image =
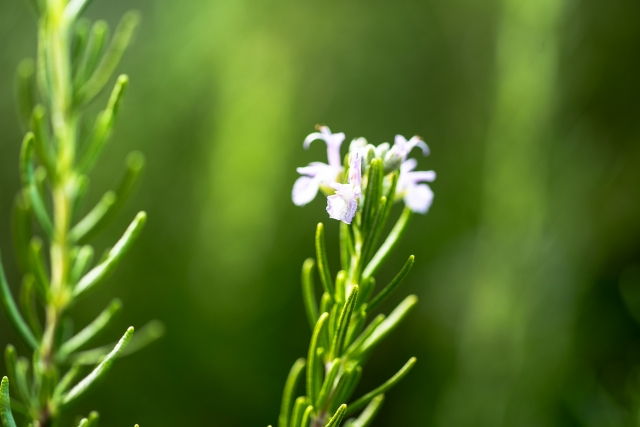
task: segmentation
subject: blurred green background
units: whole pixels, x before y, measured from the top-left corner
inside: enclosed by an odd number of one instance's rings
[[[421,296],[418,308],[368,363],[358,394],[380,384],[415,354],[419,362],[412,374],[390,393],[375,426],[638,426],[640,397],[640,167],[640,3],[633,0],[430,0],[364,1],[224,0],[177,2],[162,0],[96,0],[87,12],[90,19],[103,18],[113,25],[127,9],[138,8],[145,16],[136,41],[118,70],[130,74],[131,83],[119,127],[92,179],[92,201],[118,181],[127,152],[139,148],[147,157],[145,176],[133,200],[96,245],[101,249],[116,240],[138,209],[149,211],[149,222],[141,240],[107,284],[73,312],[80,326],[92,319],[114,295],[122,298],[126,309],[107,336],[115,341],[127,325],[141,326],[152,317],[166,322],[167,336],[144,351],[119,361],[107,380],[71,412],[101,411],[104,426],[143,425],[265,426],[276,421],[284,379],[295,358],[305,355],[310,333],[301,304],[299,277],[302,260],[312,255],[315,223],[327,222],[333,263],[337,266],[337,223],[328,219],[321,198],[304,208],[296,208],[289,198],[297,167],[325,157],[321,142],[304,152],[301,142],[317,122],[376,143],[391,141],[395,134],[424,136],[433,153],[419,165],[437,171],[434,206],[427,216],[416,216],[402,245],[378,280],[388,280],[411,253],[418,261],[405,285],[383,309],[388,311],[408,292]],[[21,58],[35,54],[35,21],[20,0],[2,0],[0,9],[0,244],[12,283],[18,283],[10,234],[11,204],[18,187],[19,130],[13,93],[14,72]],[[18,341],[4,316],[0,316],[0,345]]]

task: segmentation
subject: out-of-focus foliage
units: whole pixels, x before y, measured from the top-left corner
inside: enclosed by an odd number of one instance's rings
[[[148,169],[133,203],[99,240],[107,247],[139,206],[150,213],[146,231],[107,289],[100,290],[74,313],[80,321],[92,319],[108,296],[117,295],[137,310],[113,325],[114,331],[155,317],[167,322],[167,337],[145,355],[123,359],[102,388],[76,407],[79,414],[98,408],[104,425],[138,422],[142,425],[265,425],[277,417],[282,386],[292,360],[305,352],[309,334],[300,296],[299,264],[314,251],[310,225],[326,219],[323,205],[302,212],[289,201],[296,167],[317,158],[323,147],[299,150],[304,137],[316,122],[329,123],[333,130],[367,137],[372,144],[392,140],[395,133],[422,135],[434,153],[420,165],[438,171],[434,205],[426,217],[414,222],[402,246],[419,260],[403,287],[421,298],[416,311],[369,363],[361,391],[369,390],[393,374],[405,354],[415,354],[421,363],[387,399],[376,425],[519,426],[635,426],[640,390],[637,370],[640,364],[640,209],[640,3],[629,0],[365,1],[218,0],[214,1],[116,0],[93,3],[86,14],[114,23],[128,8],[140,8],[144,17],[136,42],[121,64],[132,80],[122,120],[92,182],[93,202],[119,179],[113,168],[133,148],[146,153]],[[0,246],[10,267],[10,203],[20,184],[17,164],[21,135],[16,118],[12,79],[19,60],[35,51],[35,21],[21,0],[0,1],[0,229]],[[17,341],[4,316],[0,316],[0,345]],[[18,273],[8,270],[12,284]],[[326,242],[337,249],[337,238]]]

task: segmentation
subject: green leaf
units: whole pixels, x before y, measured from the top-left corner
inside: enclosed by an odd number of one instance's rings
[[[387,223],[394,203],[399,173],[396,172],[391,175],[391,182],[386,195],[386,199],[384,204],[376,217],[376,222],[371,231],[370,230],[371,238],[367,250],[367,252],[362,254],[364,262],[369,260],[382,234]]]
[[[314,408],[313,406],[309,405],[305,410],[304,414],[303,415],[301,423],[301,427],[309,427],[310,423],[311,416],[313,412]]]
[[[361,279],[360,286],[361,291],[360,292],[360,296],[358,300],[358,304],[356,305],[356,309],[359,309],[366,304],[367,300],[369,299],[375,288],[376,284],[376,279],[371,277]]]
[[[20,269],[24,275],[29,271],[29,245],[33,232],[28,201],[24,196],[23,192],[19,192],[15,199],[13,214],[13,235],[15,252]]]
[[[318,309],[316,301],[313,276],[315,264],[314,258],[309,258],[303,263],[302,272],[302,288],[303,300],[307,317],[311,328],[313,330],[318,318]]]
[[[81,209],[84,204],[86,195],[89,187],[90,181],[88,175],[79,175],[76,180],[73,208],[72,207],[73,218],[76,218]]]
[[[340,404],[346,403],[353,393],[359,382],[362,375],[362,369],[359,365],[351,369],[347,369],[337,385],[329,410],[334,412]]]
[[[126,173],[115,191],[110,191],[105,194],[102,199],[87,216],[74,227],[70,234],[70,238],[78,242],[85,242],[103,229],[123,206],[133,191],[142,171],[145,161],[144,157],[140,152],[134,151],[127,156],[126,161]]]
[[[2,379],[0,386],[0,418],[2,422],[3,427],[16,427],[16,424],[12,414],[11,408],[11,404],[9,392],[9,380],[5,375]]]
[[[76,257],[69,275],[69,280],[72,285],[75,285],[79,280],[87,271],[90,267],[93,259],[94,253],[93,247],[89,245],[85,245],[80,248]]]
[[[88,43],[91,28],[91,24],[89,20],[85,18],[82,18],[77,20],[73,28],[73,38],[71,55],[72,69],[72,76],[76,76]]]
[[[362,267],[366,261],[368,261],[373,245],[375,238],[375,230],[378,226],[378,223],[382,221],[382,218],[384,214],[387,203],[387,198],[383,196],[378,200],[376,212],[373,215],[370,226],[371,230],[367,233],[362,246],[361,255],[358,261],[357,271],[358,275],[362,270]]]
[[[99,419],[99,413],[96,411],[91,411],[88,418],[88,423],[87,427],[97,427]]]
[[[371,400],[371,401],[357,419],[352,423],[352,427],[366,427],[370,426],[381,407],[384,400],[384,394],[380,394]]]
[[[324,407],[326,401],[329,397],[333,389],[336,378],[341,368],[342,360],[339,358],[337,358],[332,361],[319,393],[317,400],[315,403],[315,407],[321,408]]]
[[[369,393],[356,400],[356,401],[350,404],[347,413],[348,416],[366,405],[376,397],[386,392],[404,378],[415,364],[417,359],[414,357],[409,360],[395,375],[383,384]]]
[[[341,311],[337,325],[336,332],[334,335],[331,348],[329,355],[329,360],[341,356],[351,318],[357,299],[359,289],[357,285],[353,285],[346,302]]]
[[[115,191],[115,201],[110,206],[105,214],[100,217],[96,224],[78,239],[81,242],[87,241],[101,231],[111,221],[124,205],[132,193],[144,167],[145,161],[144,157],[141,152],[134,151],[128,155],[125,162],[126,166],[126,170],[124,175]]]
[[[308,353],[307,364],[306,386],[307,390],[307,395],[311,403],[317,401],[317,397],[319,386],[316,382],[315,370],[317,361],[316,356],[316,350],[318,346],[319,337],[323,331],[328,318],[328,313],[327,312],[321,314],[313,331]]]
[[[368,235],[373,224],[373,220],[378,210],[378,203],[381,195],[383,174],[382,167],[382,161],[379,159],[373,159],[368,169],[367,184],[365,192],[364,204],[362,212],[362,222],[361,229],[364,234]]]
[[[61,379],[56,386],[53,392],[53,398],[54,402],[59,403],[62,396],[69,388],[75,380],[79,374],[82,366],[78,363],[74,363]]]
[[[354,248],[350,229],[349,225],[341,221],[340,224],[340,244],[341,266],[344,271],[349,271],[350,267],[352,254],[355,252]]]
[[[22,339],[23,339],[30,349],[34,350],[38,347],[38,343],[34,335],[24,320],[17,307],[12,295],[5,275],[0,254],[0,301],[8,317],[10,322]]]
[[[33,109],[35,101],[35,95],[36,91],[35,86],[35,64],[32,58],[28,58],[21,61],[17,69],[16,82],[16,94],[19,117],[24,130],[28,129],[30,119]]]
[[[318,268],[322,283],[326,293],[333,297],[334,294],[334,287],[332,282],[331,275],[328,265],[326,250],[324,227],[323,223],[319,223],[316,232],[316,255],[318,264]]]
[[[80,280],[74,289],[73,296],[76,298],[82,295],[100,283],[117,265],[126,252],[128,251],[139,235],[146,221],[146,213],[140,212],[125,232],[123,236],[109,252],[107,259],[91,270]]]
[[[97,225],[101,222],[116,202],[116,194],[112,191],[107,191],[93,209],[79,222],[69,231],[69,239],[73,242],[79,242],[82,240],[95,229]]]
[[[387,238],[364,270],[363,277],[367,278],[372,276],[376,273],[378,269],[388,257],[391,251],[396,245],[406,229],[412,214],[411,210],[406,206],[396,224]]]
[[[59,360],[65,360],[67,356],[80,348],[105,329],[109,324],[121,310],[122,304],[120,300],[116,299],[111,301],[108,307],[103,310],[97,318],[74,336],[60,346],[58,353]]]
[[[404,279],[407,275],[411,269],[414,263],[414,257],[415,256],[411,255],[401,270],[387,286],[367,304],[366,311],[371,311],[378,307],[397,287]]]
[[[35,181],[33,159],[35,139],[33,132],[28,132],[24,137],[22,146],[20,163],[22,180],[35,216],[42,228],[48,236],[53,236],[53,225],[38,191],[37,186]]]
[[[383,314],[378,314],[371,322],[352,344],[348,348],[345,352],[345,355],[350,358],[353,353],[361,347],[365,340],[367,340],[374,332],[381,323],[385,320],[386,316]]]
[[[119,76],[113,89],[106,108],[98,114],[92,133],[91,137],[84,152],[82,157],[78,163],[78,169],[81,173],[85,173],[91,170],[102,152],[107,141],[113,129],[114,123],[118,116],[119,109],[128,84],[128,77],[124,75]]]
[[[113,38],[109,46],[105,52],[100,62],[91,76],[86,83],[81,88],[78,94],[78,100],[80,104],[84,104],[94,98],[103,88],[115,70],[125,50],[129,44],[133,36],[134,32],[140,21],[140,13],[131,10],[124,15],[115,31]]]
[[[347,275],[345,270],[341,270],[336,274],[335,291],[335,299],[337,304],[344,304],[346,295],[346,289]]]
[[[34,279],[35,288],[38,294],[43,301],[49,301],[49,289],[50,287],[48,275],[43,264],[42,253],[42,240],[38,237],[33,237],[29,246],[29,261]]]
[[[309,399],[303,396],[299,396],[295,401],[292,415],[291,420],[290,427],[301,427],[302,418],[306,409],[309,404]]]
[[[351,320],[346,337],[345,341],[344,346],[348,348],[362,331],[363,328],[366,321],[366,314],[361,311],[354,309],[354,313]]]
[[[347,406],[346,404],[342,404],[337,410],[333,416],[326,425],[326,427],[338,427],[340,424],[347,411]]]
[[[149,322],[138,331],[124,350],[119,353],[118,357],[123,357],[134,353],[149,345],[157,340],[165,334],[165,328],[163,323],[157,320],[153,320]],[[94,365],[102,360],[109,352],[113,348],[113,344],[111,344],[89,350],[72,354],[69,358],[75,363],[79,363],[83,365]]]
[[[15,348],[10,344],[6,346],[5,355],[5,361],[9,378],[17,387],[18,395],[24,402],[30,402],[31,397],[27,383],[26,375],[24,375],[24,369],[18,366],[17,354]]]
[[[134,334],[134,328],[130,327],[115,347],[94,370],[69,391],[62,396],[61,402],[63,406],[67,406],[74,402],[96,383],[99,380],[104,377],[111,367],[119,354],[124,350]]]
[[[376,345],[390,333],[406,316],[417,303],[419,299],[414,295],[410,295],[401,302],[398,306],[373,332],[364,342],[359,352],[364,353]]]
[[[102,20],[97,20],[91,28],[87,43],[82,55],[77,69],[75,75],[73,84],[75,94],[77,101],[82,87],[94,72],[104,52],[108,42],[109,36],[109,28],[107,23]]]
[[[55,177],[55,169],[53,159],[54,154],[52,152],[49,144],[50,140],[49,136],[46,130],[45,119],[45,108],[39,104],[33,108],[33,112],[31,118],[31,128],[33,132],[35,140],[35,151],[39,161],[44,167],[50,177]]]
[[[64,17],[68,22],[72,22],[76,20],[80,15],[88,6],[92,0],[69,0],[64,10]]]
[[[294,364],[291,369],[286,381],[282,399],[280,415],[279,416],[278,427],[288,427],[290,417],[292,401],[295,390],[306,364],[305,358],[299,358]]]
[[[20,289],[19,302],[20,307],[26,318],[27,323],[38,341],[42,336],[42,327],[38,318],[37,309],[35,298],[35,280],[32,274],[26,274],[23,278]]]

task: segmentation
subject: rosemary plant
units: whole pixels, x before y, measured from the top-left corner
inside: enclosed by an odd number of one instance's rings
[[[15,251],[23,277],[18,305],[14,299],[0,261],[0,301],[17,333],[32,354],[32,358],[18,357],[15,347],[8,345],[5,355],[8,377],[3,377],[0,388],[0,417],[4,427],[16,427],[12,410],[24,417],[26,425],[42,427],[56,425],[61,414],[104,377],[118,357],[136,350],[160,335],[163,326],[153,321],[133,338],[134,328],[129,328],[115,345],[83,350],[89,342],[107,327],[121,309],[120,300],[113,300],[95,320],[74,334],[72,322],[68,314],[71,307],[104,282],[133,244],[144,226],[147,214],[139,212],[120,240],[94,264],[94,248],[87,242],[107,225],[130,194],[145,162],[140,153],[128,155],[125,175],[116,190],[107,192],[93,208],[82,216],[82,208],[89,184],[88,174],[96,164],[119,115],[128,79],[124,74],[118,77],[105,108],[92,120],[86,112],[86,106],[98,96],[108,84],[139,20],[138,13],[127,13],[109,41],[109,26],[101,20],[92,24],[79,16],[90,0],[31,0],[38,19],[37,61],[25,60],[20,64],[17,78],[19,113],[26,132],[22,146],[20,162],[22,188],[16,198],[14,214]],[[85,427],[97,425],[98,414],[93,412],[79,424]],[[85,366],[93,366],[89,373],[79,380]]]
[[[407,140],[398,134],[392,147],[387,142],[374,147],[363,138],[353,139],[348,154],[341,163],[340,147],[346,136],[342,133],[333,134],[327,126],[319,126],[318,131],[308,136],[303,144],[305,148],[316,139],[324,139],[328,148],[328,164],[316,162],[297,170],[302,175],[294,185],[292,197],[295,204],[303,206],[315,198],[319,190],[328,195],[327,210],[331,218],[340,220],[340,269],[334,277],[328,265],[324,224],[318,224],[315,237],[316,257],[307,259],[302,266],[302,290],[305,309],[312,332],[307,358],[295,361],[287,379],[283,395],[278,427],[338,427],[345,418],[360,413],[357,417],[347,419],[344,426],[363,427],[369,426],[382,405],[385,393],[402,379],[417,362],[413,357],[390,379],[375,389],[356,399],[350,400],[362,374],[362,367],[374,349],[407,315],[417,302],[416,295],[407,296],[388,316],[379,314],[366,325],[368,315],[378,308],[400,284],[409,272],[414,262],[414,257],[410,256],[393,280],[373,296],[376,285],[375,275],[396,246],[406,229],[413,212],[427,213],[433,199],[433,193],[426,183],[436,179],[433,171],[415,172],[416,159],[406,159],[413,147],[420,147],[427,156],[429,147],[417,136]],[[401,201],[406,205],[395,225],[382,244],[378,245],[395,201]],[[317,267],[323,292],[318,306],[314,286],[314,271]],[[304,395],[295,398],[297,383],[304,376],[306,385]]]

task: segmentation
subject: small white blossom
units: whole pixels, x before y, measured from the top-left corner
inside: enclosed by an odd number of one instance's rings
[[[358,205],[358,200],[361,194],[361,169],[362,165],[361,154],[358,150],[350,154],[349,176],[347,184],[342,184],[335,182],[330,185],[336,190],[336,194],[328,197],[327,211],[330,217],[344,222],[349,225],[354,218]]]
[[[426,184],[418,184],[421,182],[433,182],[436,178],[436,173],[433,171],[413,171],[417,165],[417,161],[412,158],[402,163],[396,191],[396,195],[403,198],[406,205],[414,212],[425,214],[429,209],[433,201],[434,194],[430,187]]]
[[[429,149],[426,143],[418,136],[414,136],[408,141],[403,135],[396,135],[393,146],[386,153],[384,159],[384,169],[385,173],[389,173],[399,168],[413,148],[418,147],[422,149],[423,155],[427,156],[429,153]]]
[[[321,185],[329,186],[333,182],[334,182],[342,170],[342,165],[340,153],[340,147],[345,138],[344,133],[337,133],[333,134],[327,126],[318,127],[319,132],[315,132],[307,136],[304,141],[303,146],[306,150],[314,140],[320,139],[325,141],[327,145],[327,150],[328,164],[318,162],[314,162],[305,167],[298,168],[297,171],[302,175],[295,183],[292,192],[292,199],[294,203],[299,206],[305,205],[313,200],[316,196]]]

